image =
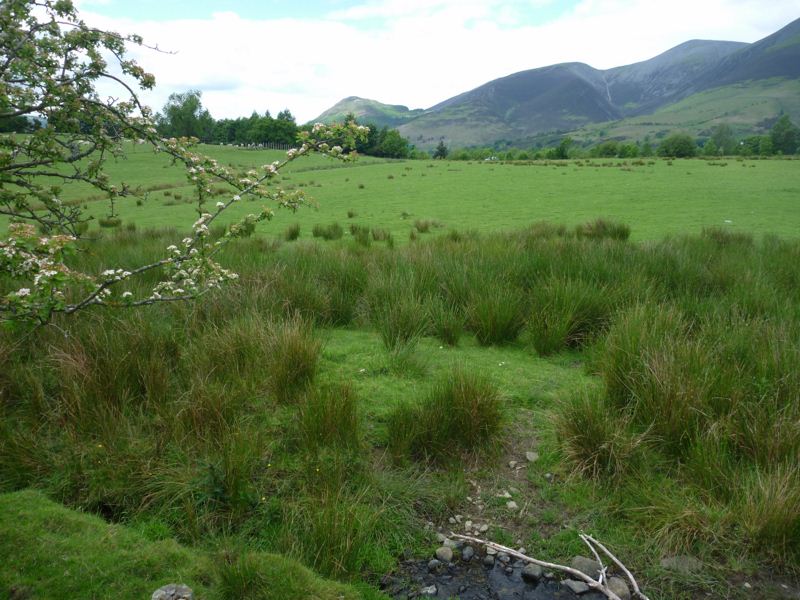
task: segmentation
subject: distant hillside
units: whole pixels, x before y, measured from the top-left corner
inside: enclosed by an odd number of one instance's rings
[[[800,75],[800,22],[800,18],[774,34],[754,44],[723,41],[696,40],[688,41],[649,60],[601,71],[583,63],[567,63],[519,72],[493,81],[444,101],[426,110],[409,111],[405,106],[392,106],[358,98],[348,98],[321,115],[320,119],[336,120],[351,111],[360,119],[395,127],[419,148],[431,148],[441,140],[453,147],[507,144],[527,144],[545,141],[570,133],[587,140],[607,136],[636,138],[678,128],[700,134],[718,122],[726,122],[743,132],[759,132],[781,111],[800,119],[800,103],[797,92]]]
[[[397,105],[389,105],[363,98],[352,96],[342,100],[316,118],[313,122],[320,122],[327,123],[343,121],[347,115],[352,113],[361,123],[371,122],[381,127],[386,126],[394,128],[413,119],[423,113],[422,109],[410,110],[407,106]]]

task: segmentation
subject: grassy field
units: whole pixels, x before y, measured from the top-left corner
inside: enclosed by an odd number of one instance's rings
[[[278,182],[288,188],[305,189],[318,206],[303,209],[295,215],[279,213],[273,222],[259,227],[268,236],[280,237],[290,223],[299,223],[301,237],[311,237],[314,225],[355,223],[388,230],[398,243],[405,243],[416,220],[435,220],[442,224],[441,232],[451,229],[488,232],[504,230],[543,220],[571,226],[599,217],[621,220],[631,226],[633,240],[659,240],[663,235],[699,233],[703,227],[724,227],[733,231],[794,237],[800,229],[800,162],[780,160],[647,160],[643,162],[614,160],[568,161],[511,164],[434,161],[390,161],[364,157],[354,164],[342,164],[320,156],[293,162]],[[192,192],[180,170],[139,147],[124,160],[108,165],[112,178],[149,191],[139,203],[133,198],[120,200],[119,211],[124,223],[133,223],[139,227],[173,226],[185,229],[194,219],[197,207],[191,203]],[[202,150],[226,164],[256,167],[282,157],[282,152],[203,146]],[[87,202],[88,213],[100,218],[108,212],[107,201]],[[66,189],[64,197],[72,200],[93,196],[86,188]],[[231,219],[252,212],[255,207],[245,202],[230,209]]]
[[[800,550],[800,350],[798,161],[664,161],[624,166],[621,161],[524,164],[365,161],[344,168],[315,157],[285,173],[284,184],[309,187],[321,208],[278,217],[257,235],[226,248],[220,261],[240,274],[240,281],[195,303],[130,310],[93,310],[32,332],[0,331],[0,521],[0,556],[25,543],[24,557],[0,568],[0,585],[38,590],[39,578],[78,595],[108,597],[90,566],[105,549],[96,540],[118,535],[115,577],[129,577],[139,596],[162,577],[182,577],[204,597],[292,598],[304,586],[317,586],[319,597],[380,598],[375,586],[406,551],[427,558],[436,546],[432,528],[447,528],[456,513],[490,526],[487,536],[557,562],[585,551],[576,534],[586,530],[604,541],[635,571],[652,599],[783,597],[782,583],[796,591]],[[139,207],[130,199],[122,208],[123,227],[88,243],[72,260],[92,273],[113,266],[132,266],[159,257],[178,234],[158,227],[188,224],[194,209],[174,169],[155,170],[150,155],[136,153],[115,167],[131,181],[154,187]],[[49,521],[84,522],[85,537],[66,528],[46,539],[82,574],[80,588],[34,558],[47,552],[36,541]],[[221,161],[267,163],[275,153],[212,148]],[[661,567],[661,558],[684,554],[699,558],[701,570],[687,575]],[[333,241],[310,240],[312,227],[337,222],[349,233]],[[302,238],[292,242],[270,239],[297,221]],[[50,504],[44,498],[100,516],[113,527]],[[138,297],[157,281],[153,271],[130,287]],[[138,565],[156,561],[163,570],[146,577]],[[632,226],[591,221],[603,215]],[[320,580],[306,569],[352,587]],[[520,509],[506,508],[506,491]],[[0,278],[0,294],[14,285]],[[102,201],[86,202],[101,215]]]

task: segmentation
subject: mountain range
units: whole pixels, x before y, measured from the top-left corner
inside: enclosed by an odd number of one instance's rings
[[[587,144],[605,139],[643,139],[648,136],[659,138],[677,129],[701,136],[716,124],[727,123],[740,133],[761,133],[782,113],[787,113],[796,121],[800,116],[800,18],[773,34],[753,44],[726,41],[690,40],[646,61],[601,71],[583,63],[564,63],[515,73],[492,81],[448,99],[427,109],[414,109],[356,97],[344,99],[318,117],[317,121],[332,122],[352,113],[361,121],[396,128],[417,147],[430,148],[442,140],[450,147],[547,144],[567,134]]]

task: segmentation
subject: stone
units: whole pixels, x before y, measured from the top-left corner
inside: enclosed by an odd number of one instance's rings
[[[506,566],[504,570],[504,571],[507,575],[511,575],[513,572],[514,571],[512,567],[510,566]]]
[[[744,588],[749,590],[752,589],[752,585],[748,582],[745,582],[743,585]]]
[[[539,459],[539,455],[537,452],[529,451],[525,453],[526,460],[531,463],[535,462]]]
[[[509,468],[513,469],[517,466],[518,462],[513,460],[508,463]]]
[[[575,569],[594,579],[598,577],[601,567],[600,563],[595,560],[581,556],[574,556],[570,566]]]
[[[452,561],[453,557],[453,549],[447,546],[442,546],[436,550],[435,554],[436,558],[444,563],[448,563]]]
[[[437,595],[437,587],[435,584],[430,586],[422,588],[420,591],[420,595],[427,596],[433,596]]]
[[[685,555],[680,555],[676,556],[664,558],[660,562],[661,566],[665,569],[678,572],[682,574],[688,574],[702,569],[702,563],[697,559],[693,557]]]
[[[444,543],[447,539],[445,535],[441,533],[437,533],[435,537],[436,537],[437,541],[441,543]]]
[[[489,527],[487,524],[483,524],[482,526],[481,524],[479,531],[482,533],[484,533],[488,531]]]
[[[589,589],[588,585],[585,582],[568,579],[562,582],[563,585],[569,589],[575,594],[582,594],[588,591]]]
[[[439,560],[435,559],[431,559],[428,563],[427,567],[429,571],[434,571],[438,570],[441,566],[442,564]]]
[[[506,490],[503,490],[502,493],[498,494],[497,495],[496,497],[500,498],[509,499],[512,497],[510,493]]]
[[[489,555],[496,555],[498,551],[491,547],[487,547],[486,550],[486,554]]]
[[[523,554],[523,555],[527,553],[527,549],[524,547],[520,547],[516,550],[521,554]]]
[[[619,577],[610,577],[607,583],[607,587],[613,592],[622,600],[631,600],[631,593],[625,580]]]
[[[541,566],[534,564],[527,564],[522,570],[521,575],[524,580],[532,583],[536,583],[542,578],[543,574],[543,570]]]
[[[486,554],[488,555],[483,558],[483,564],[488,567],[493,567],[495,562],[495,560],[494,556]]]
[[[194,595],[192,589],[183,584],[169,584],[160,588],[153,593],[150,600],[194,600]]]
[[[457,515],[455,515],[455,517],[456,521],[460,524],[462,522],[463,518],[463,516],[459,514]]]
[[[451,517],[449,518],[448,519],[448,523],[452,525],[456,524],[457,522],[455,518]]]
[[[497,559],[505,564],[509,563],[511,559],[509,555],[503,552],[497,554]]]
[[[468,531],[472,529],[473,525],[472,521],[468,520],[467,520],[464,525],[465,529],[466,530]]]
[[[462,552],[461,556],[463,561],[469,561],[474,557],[475,553],[473,547],[468,545],[469,546],[465,546]]]
[[[445,540],[442,545],[452,549],[458,547],[460,542],[456,542],[450,539],[445,539]]]
[[[515,501],[511,500],[506,503],[506,505],[508,509],[514,511],[519,509],[518,505]]]

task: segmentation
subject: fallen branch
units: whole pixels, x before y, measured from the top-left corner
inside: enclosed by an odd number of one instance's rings
[[[596,546],[605,553],[626,576],[630,583],[633,591],[633,594],[641,600],[650,600],[646,595],[642,593],[635,579],[632,574],[618,558],[613,554],[600,542],[588,535],[581,534],[581,539],[591,547]]]
[[[607,587],[607,570],[597,550],[601,551],[624,573],[630,584],[633,591],[633,595],[640,600],[649,600],[648,596],[641,592],[637,582],[628,568],[600,542],[587,534],[580,534],[580,538],[589,548],[601,566],[598,581],[577,569],[533,558],[512,549],[493,542],[451,532],[452,537],[484,546],[547,569],[558,570],[584,582],[589,588],[602,593],[610,600],[620,600],[619,596]]]

